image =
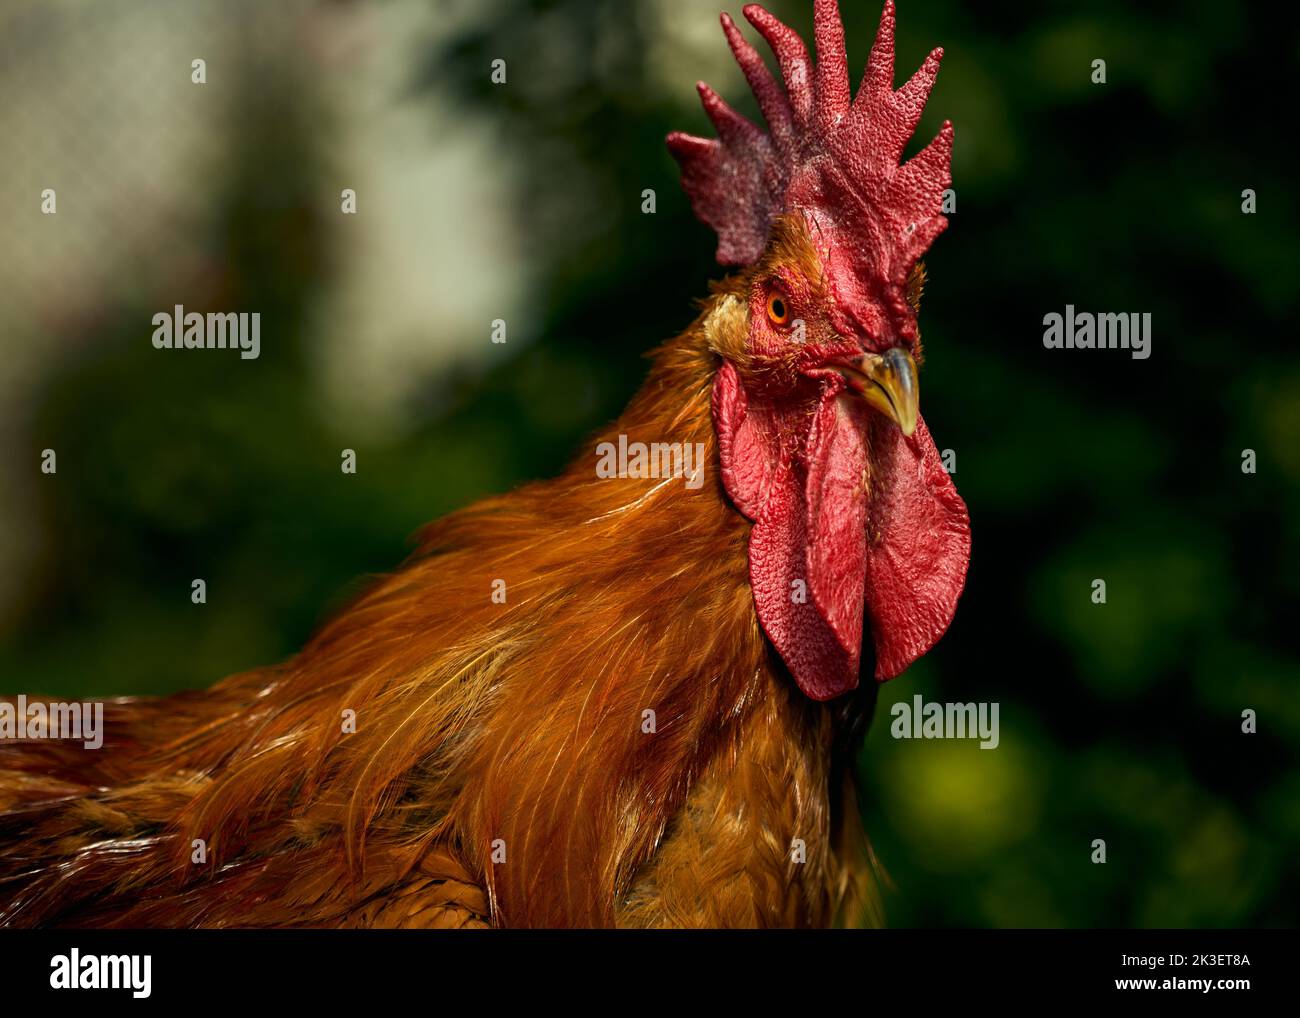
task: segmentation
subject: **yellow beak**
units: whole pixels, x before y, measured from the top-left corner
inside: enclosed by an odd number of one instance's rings
[[[882,354],[865,354],[850,364],[841,364],[836,366],[849,383],[850,387],[872,407],[894,420],[904,435],[910,436],[915,430],[919,409],[919,394],[916,365],[909,351],[902,347],[894,347]]]

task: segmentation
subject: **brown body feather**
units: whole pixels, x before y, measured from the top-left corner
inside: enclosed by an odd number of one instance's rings
[[[718,353],[742,357],[748,272],[719,287],[689,331],[657,351],[647,384],[602,440],[702,443],[707,451],[704,484],[694,490],[680,479],[597,478],[590,452],[559,477],[475,505],[427,527],[411,560],[327,624],[292,661],[226,679],[207,692],[107,704],[105,747],[91,752],[74,743],[0,744],[0,922],[14,925],[137,926],[794,926],[858,921],[868,909],[872,876],[846,770],[832,754],[848,725],[841,709],[803,699],[760,632],[747,575],[747,521],[729,504],[719,482],[709,396]],[[505,604],[490,598],[495,579],[506,584]],[[642,731],[645,710],[655,711],[655,732]],[[347,710],[356,711],[356,732],[342,730]],[[192,861],[199,838],[207,847],[206,862]]]

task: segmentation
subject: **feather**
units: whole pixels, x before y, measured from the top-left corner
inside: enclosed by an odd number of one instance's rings
[[[658,351],[646,387],[600,440],[700,443],[708,450],[705,483],[692,489],[679,478],[596,478],[594,452],[581,455],[563,475],[478,504],[426,527],[410,560],[329,621],[293,661],[225,679],[208,692],[108,704],[109,747],[98,753],[57,742],[0,745],[0,923],[23,926],[519,926],[824,925],[834,919],[853,882],[835,855],[827,768],[834,724],[828,709],[800,699],[757,625],[745,562],[749,522],[729,504],[718,480],[709,392],[719,353],[744,330],[746,280],[740,276],[717,291],[690,330]],[[505,581],[505,604],[490,597],[495,580]],[[791,862],[794,842],[806,845],[806,862]],[[654,711],[654,732],[643,730],[644,711]],[[355,733],[341,724],[347,710],[355,712]]]

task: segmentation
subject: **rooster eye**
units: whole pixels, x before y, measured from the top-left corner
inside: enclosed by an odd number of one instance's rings
[[[773,324],[780,325],[786,324],[789,319],[789,309],[784,299],[778,294],[773,293],[769,298],[767,305],[768,317]]]

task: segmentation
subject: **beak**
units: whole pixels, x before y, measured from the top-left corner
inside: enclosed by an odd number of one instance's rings
[[[850,387],[871,406],[894,420],[905,436],[911,436],[917,425],[919,398],[916,365],[909,351],[902,347],[894,347],[882,354],[865,354],[848,362],[835,365]]]

